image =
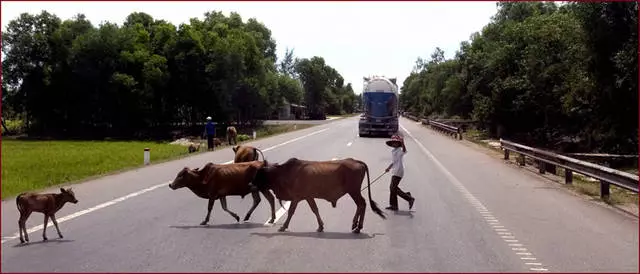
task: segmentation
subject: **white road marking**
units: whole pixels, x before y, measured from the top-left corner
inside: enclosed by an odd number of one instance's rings
[[[273,224],[269,224],[269,219],[266,221],[264,225],[266,226],[270,226],[275,225],[282,216],[287,212],[289,207],[290,207],[291,202],[290,201],[287,201],[283,202],[283,206],[284,206],[287,208],[281,207],[276,213],[276,217]]]
[[[330,160],[334,161],[339,159],[338,158],[333,158]]]
[[[119,203],[128,199],[159,188],[164,186],[165,188],[171,181],[167,182],[164,182],[135,192],[119,198],[114,199],[87,209],[76,212],[58,219],[57,220],[59,224],[64,222],[106,207]],[[261,150],[265,152],[279,147],[299,140],[328,130],[329,128],[324,128],[324,129],[316,131],[306,135],[292,139],[283,143]],[[3,244],[11,240],[18,239],[19,237],[19,231],[12,236],[3,237],[3,239],[0,243]],[[43,225],[40,225],[27,229],[27,233],[29,234],[43,229]],[[233,163],[233,160],[225,162],[221,164],[228,164]],[[280,217],[284,214],[285,210],[281,207],[282,212]],[[279,211],[276,213],[280,213],[280,209]]]
[[[400,128],[406,132],[406,133],[434,163],[444,174],[449,180],[463,195],[469,202],[473,206],[477,209],[480,214],[487,213],[490,211],[454,176],[430,151],[407,130],[404,126],[400,125]],[[494,228],[505,228],[502,225],[498,226],[499,221],[491,215],[484,214],[485,221]],[[501,235],[500,237],[506,242],[519,242],[515,238],[515,236],[509,236]],[[535,261],[538,260],[533,257],[521,257],[522,260]],[[527,251],[527,249],[523,247],[516,248],[512,248],[513,251]],[[532,268],[529,270],[545,271],[549,271],[545,268]],[[527,253],[526,256],[532,256],[532,253]],[[523,246],[521,243],[519,246]],[[519,255],[521,254],[517,253],[515,254]]]
[[[516,253],[516,255],[530,256],[533,254],[526,252],[520,252]]]
[[[548,269],[544,268],[530,268],[530,270],[535,271],[548,271]]]
[[[351,146],[352,144],[352,142],[350,142],[346,144],[348,145],[346,146]]]
[[[524,264],[528,265],[541,265],[541,263],[533,262],[528,262]]]

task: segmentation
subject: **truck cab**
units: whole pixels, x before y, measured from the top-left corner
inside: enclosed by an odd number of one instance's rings
[[[391,79],[383,77],[365,77],[364,89],[362,93],[363,105],[364,109],[359,122],[359,136],[379,135],[385,135],[390,136],[397,133],[399,125],[398,122],[398,90],[395,82],[395,78]]]

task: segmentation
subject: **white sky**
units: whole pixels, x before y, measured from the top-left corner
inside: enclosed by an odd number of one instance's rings
[[[272,36],[276,40],[278,58],[283,57],[286,47],[294,48],[294,56],[306,58],[321,56],[345,78],[345,83],[351,82],[356,93],[360,93],[362,89],[362,77],[374,74],[397,78],[400,86],[409,74],[418,56],[429,57],[437,45],[444,50],[446,58],[452,58],[462,41],[468,40],[473,32],[480,31],[497,11],[496,2],[289,2],[100,2],[14,2],[2,2],[1,17],[3,32],[9,22],[25,12],[35,14],[45,10],[65,20],[81,12],[96,26],[105,21],[122,24],[127,15],[133,12],[144,12],[156,19],[164,19],[178,26],[194,17],[203,18],[204,12],[212,10],[222,11],[227,17],[232,10],[238,12],[245,21],[252,17],[265,24],[272,32]]]

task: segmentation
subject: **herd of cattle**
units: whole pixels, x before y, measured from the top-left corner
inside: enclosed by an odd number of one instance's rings
[[[359,233],[363,227],[366,203],[361,193],[361,185],[366,172],[369,202],[373,211],[385,220],[386,218],[383,212],[371,198],[369,170],[366,163],[352,158],[330,161],[309,161],[292,158],[281,164],[271,164],[267,162],[262,151],[254,147],[238,145],[233,147],[235,158],[233,163],[224,165],[208,163],[202,168],[191,169],[185,166],[168,186],[173,190],[186,187],[199,197],[208,200],[207,213],[205,219],[199,224],[204,225],[208,223],[215,200],[219,199],[223,209],[239,222],[239,216],[227,208],[226,196],[239,196],[243,198],[248,194],[252,194],[253,204],[243,220],[247,222],[261,200],[260,193],[270,202],[271,216],[269,223],[275,223],[275,203],[274,194],[282,207],[282,200],[291,201],[286,220],[279,230],[281,232],[286,230],[299,202],[305,200],[317,218],[318,226],[317,231],[322,232],[324,227],[315,199],[323,199],[329,201],[335,209],[338,200],[347,193],[353,199],[357,207],[353,220],[351,229],[353,233]],[[72,189],[60,188],[60,193],[39,194],[33,193],[22,193],[15,198],[20,215],[18,223],[21,244],[29,241],[25,223],[33,211],[45,214],[42,240],[47,241],[46,232],[48,218],[52,220],[60,238],[63,238],[54,215],[68,202],[74,203],[78,202]],[[264,160],[259,161],[259,152]]]

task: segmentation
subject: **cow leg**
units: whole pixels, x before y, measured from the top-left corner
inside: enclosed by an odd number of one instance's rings
[[[250,217],[253,212],[257,207],[261,200],[260,195],[260,193],[256,191],[255,191],[251,193],[253,198],[253,204],[251,208],[246,215],[243,221],[248,221]]]
[[[265,197],[269,203],[271,208],[271,218],[268,223],[273,224],[275,221],[275,199],[272,193],[265,189],[260,191]]]
[[[50,217],[56,229],[60,239],[64,238],[63,237],[63,236],[60,231],[57,221],[54,215],[51,215]]]
[[[235,218],[238,223],[240,219],[238,215],[233,212],[232,212],[227,208],[226,197],[224,196],[220,198],[222,209],[223,207],[223,210],[230,214],[233,218]]]
[[[43,236],[43,241],[47,241],[48,240],[46,236],[46,231],[49,218],[49,214],[48,216],[45,212],[44,217],[43,233],[42,238]]]
[[[207,225],[208,221],[209,223],[211,213],[215,200],[215,199],[210,198],[208,202],[208,205],[207,210],[208,208],[207,214],[204,220],[204,221],[201,222],[200,225]]]
[[[360,233],[360,232],[363,227],[363,223],[366,210],[366,202],[364,198],[360,193],[361,192],[353,192],[355,193],[350,193],[350,195],[356,204],[357,207],[356,212],[354,217],[354,221],[352,225],[352,232],[355,233]],[[356,223],[356,221],[357,217],[358,219]]]
[[[287,218],[285,222],[278,231],[280,232],[284,232],[288,227],[291,219],[293,215],[295,212],[299,200],[295,200],[293,201],[292,201],[288,210]]]
[[[312,211],[315,215],[317,219],[318,225],[317,233],[318,232],[323,232],[323,227],[324,225],[319,214],[319,211],[314,199],[312,198],[308,199],[306,199],[306,200],[310,207]]]
[[[21,243],[29,242],[28,234],[26,228],[26,222],[30,215],[31,215],[31,211],[27,211],[23,212],[20,212],[20,217],[18,222],[19,226],[20,238]],[[24,234],[24,239],[23,237]]]

